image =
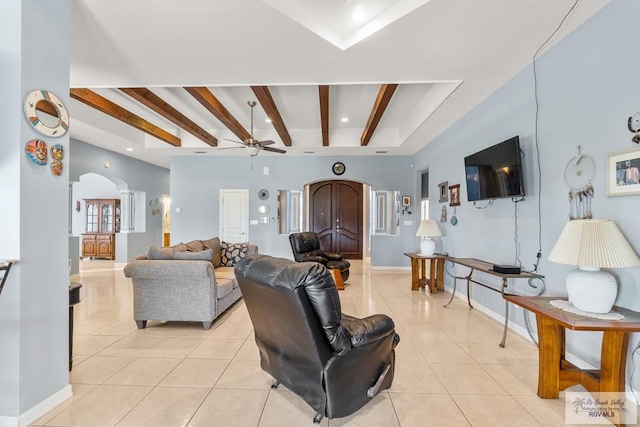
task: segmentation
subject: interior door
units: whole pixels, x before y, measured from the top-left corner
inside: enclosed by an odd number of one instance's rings
[[[362,183],[350,181],[324,181],[309,185],[309,214],[310,221],[309,228],[317,234],[323,250],[333,252],[341,252],[345,258],[356,259],[362,259],[363,249],[363,231],[362,220],[363,214]]]
[[[222,241],[236,243],[247,242],[249,238],[248,233],[249,219],[248,206],[248,201],[249,193],[247,189],[239,189],[237,190],[220,190],[220,237]]]

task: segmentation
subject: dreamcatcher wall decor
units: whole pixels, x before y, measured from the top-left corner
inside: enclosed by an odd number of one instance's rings
[[[593,217],[591,210],[591,201],[594,196],[594,189],[592,182],[595,172],[595,163],[592,157],[581,153],[581,147],[578,145],[578,154],[569,161],[565,169],[565,182],[570,187],[569,196],[569,207],[570,205],[569,216],[570,220],[581,219],[592,219]]]

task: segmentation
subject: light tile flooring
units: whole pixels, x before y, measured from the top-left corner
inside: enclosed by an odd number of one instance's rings
[[[210,331],[203,330],[200,323],[150,322],[146,330],[138,330],[132,318],[132,291],[130,281],[111,261],[81,261],[81,303],[75,307],[74,366],[69,378],[75,395],[31,425],[92,427],[261,426],[311,426],[314,411],[299,398],[282,386],[275,390],[270,389],[271,377],[261,370],[249,316],[241,300],[215,321]],[[470,310],[463,300],[457,300],[447,309],[441,307],[451,294],[432,295],[410,289],[410,271],[372,270],[364,262],[355,261],[346,290],[340,292],[343,312],[362,317],[376,312],[392,316],[401,339],[397,352],[395,379],[392,388],[381,393],[361,410],[349,417],[322,421],[321,426],[409,427],[444,426],[565,426],[564,399],[543,401],[536,396],[537,372],[537,347],[510,331],[505,349],[497,347],[502,334],[501,325],[476,310]]]

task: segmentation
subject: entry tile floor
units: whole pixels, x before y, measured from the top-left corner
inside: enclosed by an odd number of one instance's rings
[[[311,426],[314,410],[283,386],[272,391],[270,376],[261,370],[250,319],[242,299],[217,319],[209,331],[203,330],[200,323],[176,322],[150,322],[145,330],[138,330],[132,317],[132,290],[130,281],[112,261],[82,260],[80,269],[81,301],[75,308],[74,343],[74,368],[70,374],[73,396],[31,425],[38,426],[117,427]],[[537,397],[537,349],[533,343],[513,332],[509,332],[506,348],[498,348],[503,326],[477,310],[470,310],[463,300],[456,299],[449,308],[442,308],[451,295],[447,293],[433,295],[410,289],[410,270],[372,270],[366,262],[354,261],[346,290],[340,292],[343,312],[360,317],[375,313],[387,313],[394,321],[402,340],[396,350],[396,369],[393,387],[382,392],[361,410],[349,417],[322,421],[321,426],[413,427],[482,426],[492,427],[565,426],[565,412],[563,393],[559,400],[542,400]]]

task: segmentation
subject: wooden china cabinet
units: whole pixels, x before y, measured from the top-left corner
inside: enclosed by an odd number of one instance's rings
[[[103,258],[115,260],[115,233],[120,233],[121,214],[120,199],[85,199],[85,222],[86,226],[85,233],[82,233],[82,257]]]

